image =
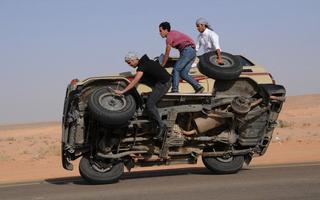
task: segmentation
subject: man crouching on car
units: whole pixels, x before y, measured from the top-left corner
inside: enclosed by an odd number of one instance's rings
[[[147,100],[146,107],[149,113],[149,115],[157,124],[160,130],[155,134],[154,139],[162,139],[163,136],[166,130],[166,126],[162,121],[160,116],[156,105],[159,100],[167,93],[171,85],[171,77],[169,73],[157,62],[149,59],[147,55],[143,55],[140,59],[137,54],[133,52],[129,52],[125,57],[126,63],[135,69],[137,66],[136,74],[134,78],[130,84],[123,90],[115,90],[115,94],[121,95],[132,89],[139,82],[147,85],[153,89]]]

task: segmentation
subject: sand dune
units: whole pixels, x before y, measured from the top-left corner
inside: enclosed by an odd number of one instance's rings
[[[79,175],[77,168],[71,172],[63,169],[60,162],[60,148],[61,126],[59,122],[48,122],[44,123],[40,123],[13,125],[0,125],[0,183],[9,182],[26,181],[38,179],[44,179]],[[320,161],[320,103],[320,94],[315,95],[293,96],[287,98],[279,118],[279,125],[274,132],[273,140],[266,154],[262,157],[254,158],[252,165],[290,163]],[[149,170],[154,168],[143,168]],[[197,166],[202,166],[199,162]]]

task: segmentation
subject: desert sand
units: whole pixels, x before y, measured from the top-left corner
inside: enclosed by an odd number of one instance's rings
[[[24,124],[16,125],[0,125],[0,184],[4,183],[21,182],[75,176],[79,176],[78,168],[78,161],[74,162],[75,167],[74,171],[67,171],[63,169],[61,165],[60,150],[61,124],[57,122],[49,122],[45,123]],[[264,156],[254,158],[250,165],[258,165],[281,164],[292,163],[315,162],[320,161],[320,94],[314,95],[292,96],[287,98],[278,120],[279,124],[275,130],[273,135],[273,139],[268,150]],[[164,167],[159,168],[189,167],[202,167],[200,160],[197,165],[181,165]],[[132,171],[160,169],[157,167],[150,167],[148,168],[136,168]]]

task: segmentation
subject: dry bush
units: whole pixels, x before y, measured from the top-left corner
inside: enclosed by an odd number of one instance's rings
[[[278,127],[280,128],[284,128],[293,127],[294,125],[294,123],[293,122],[289,122],[284,120],[278,120]]]
[[[29,136],[22,138],[26,141],[33,141],[34,140],[34,136]]]
[[[32,143],[29,145],[31,147],[35,145],[36,143],[37,145],[37,142],[33,140],[29,141]]]
[[[285,141],[290,141],[292,139],[291,136],[287,136],[285,139]]]
[[[12,160],[12,158],[4,153],[2,152],[0,152],[0,161],[7,161]]]
[[[12,137],[7,137],[9,138],[5,138],[4,141],[7,141],[11,142],[16,141],[16,138]]]
[[[46,147],[41,147],[38,151],[37,153],[33,158],[37,160],[42,159],[44,159],[49,156],[60,156],[60,146],[58,145],[50,145]]]
[[[50,139],[50,136],[40,136],[39,139],[41,140],[45,140]]]
[[[50,145],[48,149],[48,154],[51,156],[60,156],[60,150],[61,152],[60,145]]]
[[[25,150],[21,152],[20,155],[26,155],[31,154],[29,151]]]
[[[302,127],[308,127],[312,124],[308,123],[304,123],[303,122]]]

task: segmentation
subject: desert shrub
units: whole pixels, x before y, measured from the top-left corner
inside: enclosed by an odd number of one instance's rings
[[[291,122],[290,122],[283,120],[278,120],[278,126],[279,128],[283,128],[292,127],[294,124]]]
[[[304,127],[308,127],[312,124],[308,123],[303,123],[302,126]]]
[[[33,136],[29,136],[22,138],[26,141],[31,141],[35,140],[35,137]]]
[[[24,150],[19,154],[22,155],[26,155],[30,154],[30,152],[26,150]]]
[[[16,138],[12,137],[9,137],[7,138],[3,141],[7,141],[11,142],[16,141]]]
[[[12,160],[11,157],[2,152],[0,152],[0,161],[7,161]]]
[[[48,155],[55,156],[60,156],[60,150],[61,150],[59,145],[50,145],[48,148]]]
[[[60,154],[60,149],[59,145],[48,145],[50,146],[42,147],[40,148],[37,153],[34,157],[34,159],[44,159],[48,156],[59,156]]]

